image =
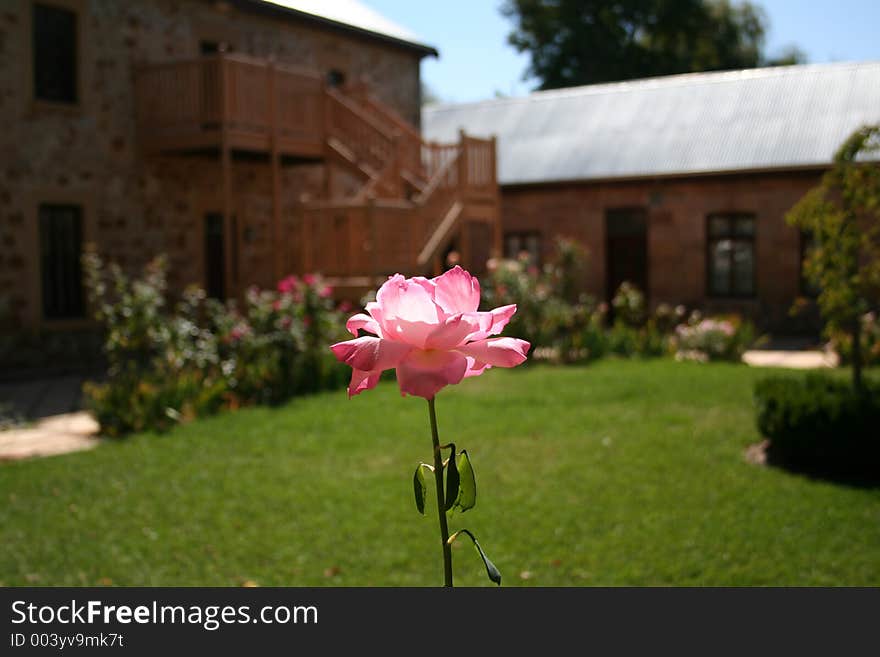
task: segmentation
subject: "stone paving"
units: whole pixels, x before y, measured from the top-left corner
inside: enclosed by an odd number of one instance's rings
[[[801,350],[796,351],[784,350],[752,350],[746,352],[743,357],[743,361],[751,366],[760,367],[778,367],[796,369],[807,369],[832,368],[838,366],[838,358],[836,353],[816,350],[805,351]]]
[[[43,418],[34,425],[0,431],[0,461],[19,459],[38,456],[46,456],[89,449],[95,446],[100,442],[97,436],[99,426],[86,410]]]

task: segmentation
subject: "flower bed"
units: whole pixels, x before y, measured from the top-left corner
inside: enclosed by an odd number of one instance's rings
[[[166,265],[161,257],[149,264],[139,279],[131,280],[117,266],[108,267],[94,254],[86,256],[87,279],[92,304],[106,328],[104,350],[109,365],[106,382],[85,384],[86,399],[106,436],[144,430],[164,430],[179,422],[230,408],[259,403],[279,403],[296,395],[333,387],[346,375],[327,350],[326,343],[339,337],[340,314],[334,307],[331,290],[319,276],[290,277],[279,282],[277,290],[248,289],[243,309],[208,298],[204,290],[195,287],[187,289],[178,303],[169,310],[166,299]]]

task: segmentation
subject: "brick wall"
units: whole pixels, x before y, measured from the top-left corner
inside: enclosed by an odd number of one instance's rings
[[[734,311],[753,317],[763,328],[781,330],[802,330],[803,326],[788,317],[789,307],[800,291],[800,237],[798,231],[785,224],[784,215],[820,178],[817,172],[711,176],[648,181],[575,183],[537,186],[502,187],[502,219],[505,232],[540,231],[544,258],[552,257],[554,235],[570,237],[583,243],[591,253],[584,288],[597,297],[605,297],[607,267],[606,254],[605,211],[612,208],[643,207],[647,210],[648,272],[649,297],[653,305],[663,302],[699,307],[718,312]],[[751,300],[727,300],[710,298],[707,293],[706,218],[710,213],[736,211],[754,213],[756,221],[756,297]]]
[[[132,65],[199,55],[200,39],[232,41],[239,52],[326,71],[332,68],[344,70],[350,79],[368,74],[379,97],[415,122],[419,115],[419,54],[365,38],[262,15],[238,13],[227,4],[193,0],[61,0],[81,9],[82,32],[82,82],[80,106],[69,110],[35,107],[30,96],[29,0],[4,0],[0,5],[0,171],[0,292],[16,323],[34,326],[40,323],[37,209],[41,202],[73,203],[84,207],[85,238],[106,255],[134,270],[158,252],[169,254],[173,284],[202,283],[202,218],[204,211],[220,209],[220,168],[215,159],[189,157],[143,158],[136,141]],[[233,183],[241,249],[239,284],[271,284],[271,179],[268,164],[238,161],[234,164]],[[288,211],[303,195],[320,196],[324,172],[320,164],[284,168],[282,181],[283,205]]]

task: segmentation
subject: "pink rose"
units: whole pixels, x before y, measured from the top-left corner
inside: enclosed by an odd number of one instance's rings
[[[303,278],[304,285],[311,286],[315,285],[317,279],[314,274],[305,274]]]
[[[288,294],[294,291],[298,286],[299,281],[296,276],[291,275],[284,278],[277,283],[277,291],[283,294]]]
[[[356,339],[335,344],[330,347],[337,359],[353,368],[348,392],[350,397],[377,385],[382,371],[395,368],[401,393],[431,399],[446,385],[457,384],[464,378],[478,375],[491,366],[513,367],[525,362],[530,343],[510,337],[490,337],[500,333],[516,311],[516,305],[503,306],[488,312],[478,312],[480,289],[477,279],[458,266],[431,280],[421,277],[406,278],[399,274],[390,277],[378,290],[377,301],[366,304],[366,313],[354,314],[345,325]],[[357,337],[359,329],[373,335]]]
[[[322,298],[330,298],[333,293],[333,289],[330,285],[325,285],[320,289],[319,296]]]

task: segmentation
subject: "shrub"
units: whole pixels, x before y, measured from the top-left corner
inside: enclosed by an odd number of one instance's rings
[[[164,430],[178,422],[248,404],[279,403],[295,395],[335,386],[344,380],[345,368],[336,362],[326,346],[341,337],[342,321],[332,302],[332,291],[319,276],[289,277],[279,282],[277,290],[248,289],[242,312],[234,302],[223,303],[209,298],[201,288],[188,288],[172,311],[166,306],[166,262],[160,258],[148,264],[140,278],[132,280],[114,265],[107,267],[94,253],[85,257],[89,293],[98,318],[105,323],[107,334],[104,349],[109,364],[106,383],[88,383],[85,388],[87,399],[105,434],[116,435],[149,429]]]
[[[602,328],[605,310],[596,304],[594,299],[580,291],[586,259],[586,251],[574,241],[560,238],[556,242],[556,257],[541,269],[534,265],[526,254],[515,260],[490,261],[488,283],[484,288],[482,297],[485,308],[517,303],[518,308],[506,332],[530,341],[535,358],[560,362],[574,362],[590,360],[602,356],[607,350],[605,337]]]
[[[634,285],[628,282],[623,282],[612,299],[612,307],[614,311],[614,321],[608,335],[610,352],[626,357],[657,357],[669,354],[671,350],[671,335],[673,327],[680,321],[686,310],[681,306],[672,307],[667,304],[659,304],[653,313],[648,311],[644,294]]]
[[[819,473],[832,474],[859,475],[880,478],[880,434],[876,431],[880,423],[880,384],[869,381],[863,393],[857,392],[850,383],[828,375],[814,373],[802,379],[780,376],[770,377],[757,382],[754,393],[759,431],[769,442],[768,457],[771,462]]]
[[[867,366],[880,364],[880,322],[874,312],[864,313],[861,319],[861,336],[862,358],[863,364]],[[852,337],[850,333],[839,331],[834,331],[829,346],[838,354],[841,364],[852,365]]]
[[[699,311],[693,311],[685,324],[678,325],[675,331],[675,349],[677,359],[694,360],[703,362],[720,360],[735,362],[741,361],[743,353],[755,342],[755,328],[749,321],[744,321],[735,315],[704,318]]]

